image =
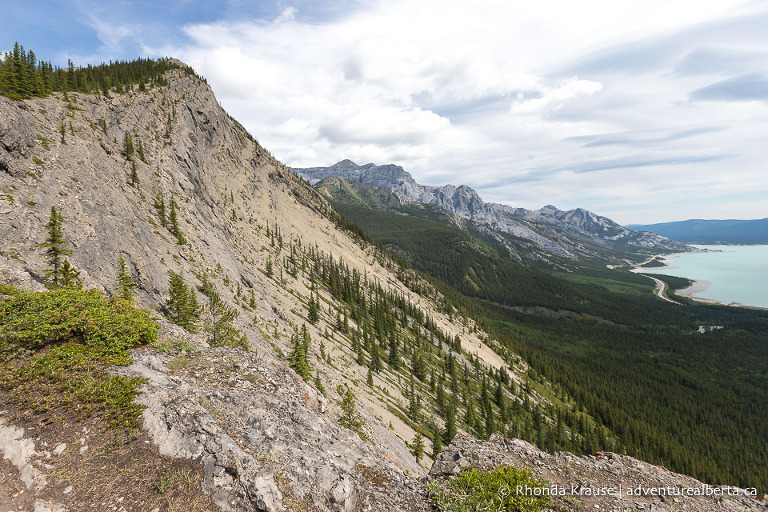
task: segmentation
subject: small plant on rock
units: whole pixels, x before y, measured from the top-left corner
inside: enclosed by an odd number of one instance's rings
[[[367,437],[363,428],[363,421],[361,416],[356,410],[355,404],[356,400],[353,391],[346,385],[338,385],[337,392],[341,397],[339,404],[343,414],[339,417],[339,424],[344,427],[348,428],[358,434],[362,440],[366,440]]]
[[[513,511],[520,512],[540,512],[554,508],[553,499],[549,495],[534,490],[546,488],[546,482],[532,477],[530,468],[519,468],[503,465],[490,470],[481,471],[475,468],[464,471],[444,483],[432,482],[428,484],[428,491],[437,509],[444,512],[472,512],[476,511],[503,512]],[[519,487],[528,492],[517,492]]]

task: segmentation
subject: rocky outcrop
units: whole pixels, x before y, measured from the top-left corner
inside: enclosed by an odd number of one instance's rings
[[[396,458],[362,441],[357,434],[341,427],[327,413],[328,401],[285,366],[236,349],[201,348],[196,351],[175,357],[144,350],[134,350],[132,366],[117,370],[122,374],[148,378],[139,401],[148,407],[143,414],[145,427],[164,455],[199,459],[205,468],[204,488],[223,510],[255,510],[273,512],[295,509],[300,503],[318,510],[351,512],[361,510],[429,510],[419,479],[408,475]]]
[[[768,503],[752,489],[742,489],[725,486],[710,486],[690,477],[674,473],[660,466],[655,466],[631,457],[602,451],[594,456],[579,457],[567,452],[549,454],[522,440],[509,440],[494,434],[488,441],[479,441],[459,434],[434,463],[429,476],[434,479],[446,478],[468,468],[489,469],[501,465],[530,468],[534,477],[547,480],[546,490],[564,510],[644,511],[665,512],[680,511],[695,512],[730,511],[736,512],[768,510]]]
[[[328,167],[302,168],[291,169],[296,173],[313,184],[329,176],[338,176],[350,181],[393,190],[404,202],[411,201],[433,205],[495,231],[531,242],[540,249],[553,256],[572,258],[601,256],[608,252],[621,254],[635,252],[666,252],[687,250],[686,246],[652,233],[631,231],[606,218],[580,208],[564,212],[552,206],[546,206],[538,210],[530,210],[494,203],[485,203],[475,190],[467,186],[428,186],[418,184],[401,166],[368,164],[359,166],[348,159]]]

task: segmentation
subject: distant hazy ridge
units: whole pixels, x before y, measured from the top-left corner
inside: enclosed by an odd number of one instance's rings
[[[685,243],[716,244],[768,244],[768,218],[751,220],[710,220],[694,219],[682,221],[644,225],[628,225],[627,228],[638,231],[649,231]]]

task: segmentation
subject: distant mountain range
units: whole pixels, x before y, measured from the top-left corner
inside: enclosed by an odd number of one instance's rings
[[[449,213],[454,224],[466,230],[480,231],[493,237],[519,259],[547,261],[554,257],[574,260],[593,258],[624,259],[654,253],[686,250],[684,245],[653,233],[632,231],[607,218],[580,208],[564,211],[552,206],[546,206],[538,210],[531,210],[483,201],[475,190],[467,186],[428,186],[417,183],[409,173],[398,165],[358,165],[348,159],[327,167],[301,168],[291,169],[338,202],[345,185],[338,181],[326,182],[331,177],[343,179],[347,186],[345,201],[357,202],[366,207],[399,211],[415,204],[428,205]],[[378,193],[362,190],[367,186],[379,189]]]
[[[627,228],[642,231],[649,231],[685,243],[714,244],[768,244],[768,218],[751,220],[708,220],[696,219],[647,225],[628,225]]]

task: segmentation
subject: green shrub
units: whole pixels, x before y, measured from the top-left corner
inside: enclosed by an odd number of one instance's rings
[[[154,342],[149,346],[160,352],[169,354],[173,354],[181,352],[192,352],[197,350],[197,347],[191,343],[179,338],[174,338],[160,341],[160,340]]]
[[[64,289],[38,293],[22,293],[0,303],[0,349],[10,343],[29,350],[38,350],[50,344],[75,341],[115,355],[123,353],[127,348],[150,343],[157,338],[158,327],[146,311],[137,309],[127,302],[121,300],[111,301],[97,290],[83,290]]]
[[[437,509],[444,512],[472,512],[476,511],[499,512],[540,512],[554,507],[551,497],[547,495],[535,496],[532,488],[546,488],[546,482],[532,478],[530,468],[514,468],[510,466],[500,466],[492,470],[480,471],[474,468],[462,472],[443,484],[432,482],[428,485],[428,489]],[[517,486],[527,487],[530,491],[518,493]]]
[[[5,295],[14,296],[19,294],[21,292],[15,287],[10,285],[0,284],[0,295]]]
[[[147,313],[122,300],[111,301],[100,292],[69,289],[35,293],[21,292],[0,302],[0,376],[0,391],[11,391],[10,400],[18,406],[39,413],[55,409],[65,409],[80,418],[99,413],[113,427],[136,428],[143,406],[133,403],[138,388],[145,380],[111,375],[105,370],[108,366],[130,364],[128,348],[156,341],[158,328]]]

